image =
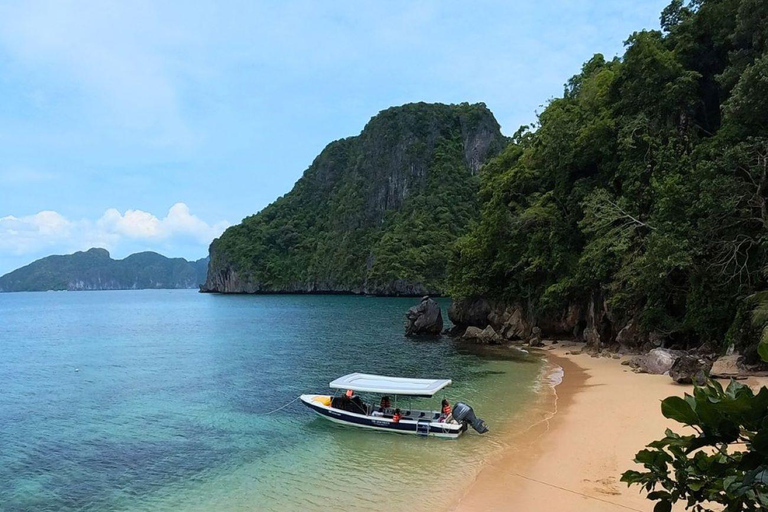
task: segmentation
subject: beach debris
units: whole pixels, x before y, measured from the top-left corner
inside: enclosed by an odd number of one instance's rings
[[[669,371],[670,377],[676,382],[682,384],[690,384],[694,383],[698,385],[705,385],[711,368],[711,363],[705,359],[696,356],[691,354],[684,354],[676,359]]]
[[[440,335],[443,328],[443,322],[441,309],[439,305],[429,297],[425,296],[418,305],[410,308],[406,314],[405,331],[406,336],[423,335]]]

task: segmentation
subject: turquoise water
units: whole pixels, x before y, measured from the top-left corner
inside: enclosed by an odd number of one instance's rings
[[[416,341],[403,337],[403,314],[416,300],[343,296],[217,296],[186,290],[19,293],[0,296],[0,511],[203,510],[282,510],[375,509],[385,505],[425,511],[447,506],[458,497],[484,461],[506,444],[505,427],[534,399],[543,364],[539,359],[507,350],[477,352],[444,338],[437,341]],[[455,384],[444,392],[449,399],[467,401],[493,428],[485,437],[470,431],[458,441],[364,431],[327,422],[296,402],[275,413],[266,415],[304,392],[325,392],[330,379],[354,371],[425,377],[451,377]],[[425,402],[437,409],[439,398]]]

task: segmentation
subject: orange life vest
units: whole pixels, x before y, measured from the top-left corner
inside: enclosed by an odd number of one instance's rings
[[[447,405],[442,408],[443,415],[447,416],[451,414],[452,411],[450,405]]]
[[[393,422],[397,423],[399,422],[401,418],[401,414],[397,413],[396,412],[393,416]]]

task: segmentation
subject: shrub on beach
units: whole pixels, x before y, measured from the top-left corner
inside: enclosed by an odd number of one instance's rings
[[[643,465],[646,471],[626,470],[621,480],[631,485],[640,485],[649,493],[648,498],[657,502],[653,512],[669,512],[675,502],[686,502],[686,508],[698,512],[711,511],[710,504],[721,504],[725,512],[761,510],[768,506],[768,388],[763,387],[756,395],[749,387],[732,380],[725,390],[716,380],[696,387],[692,395],[669,397],[662,402],[662,414],[668,418],[691,427],[696,433],[691,435],[680,435],[667,428],[664,437],[637,453],[635,461]]]

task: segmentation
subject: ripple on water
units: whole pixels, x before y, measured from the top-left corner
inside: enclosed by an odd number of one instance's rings
[[[326,510],[330,508],[379,509],[383,504],[415,511],[446,507],[489,456],[507,445],[507,425],[533,400],[543,363],[534,356],[508,350],[480,350],[444,339],[426,344],[403,338],[401,318],[413,300],[333,296],[211,296],[188,291],[144,291],[42,294],[2,294],[0,300],[5,322],[4,356],[0,361],[0,491],[5,511],[126,510]],[[352,371],[453,378],[455,384],[444,393],[451,401],[466,400],[493,428],[483,437],[471,431],[458,441],[362,431],[326,422],[296,403],[271,415],[264,415],[305,392],[326,391],[329,380]],[[435,408],[440,398],[413,401]]]

